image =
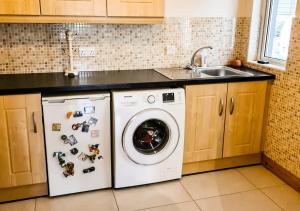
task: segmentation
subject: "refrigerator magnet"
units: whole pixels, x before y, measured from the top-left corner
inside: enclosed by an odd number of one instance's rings
[[[73,117],[76,117],[74,118],[78,117],[82,117],[83,115],[82,111],[76,111],[73,113]]]
[[[78,159],[81,159],[79,160],[85,161],[87,158],[86,154],[82,152],[78,157]]]
[[[83,169],[83,172],[84,174],[93,172],[94,170],[95,172],[95,167],[93,166],[85,169]]]
[[[78,149],[77,148],[73,148],[70,150],[71,154],[76,155],[78,153]]]
[[[87,114],[91,114],[95,113],[95,106],[86,106],[88,107],[84,107],[84,113]]]
[[[88,124],[91,125],[96,125],[98,121],[99,120],[93,117],[92,117],[88,120]]]
[[[72,162],[68,162],[64,167],[65,169],[63,173],[64,176],[66,177],[70,176],[74,176],[74,163]]]
[[[84,121],[82,128],[82,132],[88,133],[89,131],[89,129],[90,125],[85,122]]]
[[[61,131],[61,124],[59,123],[53,123],[52,126],[52,131]]]
[[[98,130],[91,130],[91,137],[94,138],[98,138],[100,134],[100,131]]]
[[[70,135],[72,136],[69,136],[69,142],[68,143],[72,146],[76,144],[77,142],[78,144],[78,142],[74,135]]]
[[[69,119],[72,117],[73,113],[74,112],[69,111],[71,112],[67,112],[66,116],[68,120]]]

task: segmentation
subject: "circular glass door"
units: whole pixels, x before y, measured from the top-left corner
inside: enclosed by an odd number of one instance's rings
[[[124,151],[130,159],[134,162],[138,164],[145,165],[151,165],[159,163],[163,161],[169,157],[175,150],[178,144],[179,138],[179,128],[177,123],[172,115],[165,111],[160,109],[147,109],[135,115],[127,124],[123,132],[122,142]]]
[[[133,144],[136,150],[141,153],[147,155],[152,155],[157,153],[161,151],[165,147],[169,140],[169,129],[167,125],[162,121],[157,119],[151,119],[145,121],[138,126],[133,135]]]

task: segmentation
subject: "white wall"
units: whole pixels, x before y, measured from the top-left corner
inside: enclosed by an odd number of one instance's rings
[[[236,16],[241,17],[250,17],[252,8],[252,0],[165,0],[165,16],[168,17],[232,17]]]

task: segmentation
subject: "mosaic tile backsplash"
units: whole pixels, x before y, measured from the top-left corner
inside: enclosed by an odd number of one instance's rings
[[[247,63],[246,59],[247,57],[250,23],[251,22],[250,18],[242,18],[237,21],[237,28],[242,30],[237,30],[237,42],[241,44],[236,49],[236,53],[238,57],[244,60],[244,64],[249,67],[271,73],[276,74],[276,79],[272,85],[271,92],[269,110],[269,114],[267,122],[266,135],[264,142],[264,150],[266,155],[283,167],[295,175],[300,179],[300,36],[300,18],[294,18],[288,59],[285,71],[275,70],[274,69],[251,63]]]
[[[211,45],[215,48],[210,52],[210,65],[222,65],[227,64],[229,60],[233,58],[236,18],[175,18],[166,18],[163,24],[151,25],[121,25],[97,24],[0,24],[0,74],[11,73],[54,72],[62,72],[67,66],[67,45],[65,33],[66,30],[71,30],[75,35],[73,43],[74,49],[74,61],[75,65],[79,70],[88,71],[119,70],[185,66],[190,60],[192,53],[198,48],[207,45]],[[96,57],[79,57],[78,51],[79,47],[95,47],[96,53]],[[175,48],[174,54],[168,54],[167,47]]]

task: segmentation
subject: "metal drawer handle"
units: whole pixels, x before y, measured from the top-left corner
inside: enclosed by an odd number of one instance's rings
[[[37,133],[37,127],[35,119],[35,112],[32,113],[33,127],[33,132],[36,133]]]
[[[230,104],[230,115],[232,115],[234,111],[235,106],[234,103],[234,97],[231,97]]]
[[[224,102],[222,98],[220,98],[219,107],[219,116],[222,116],[224,108]]]

